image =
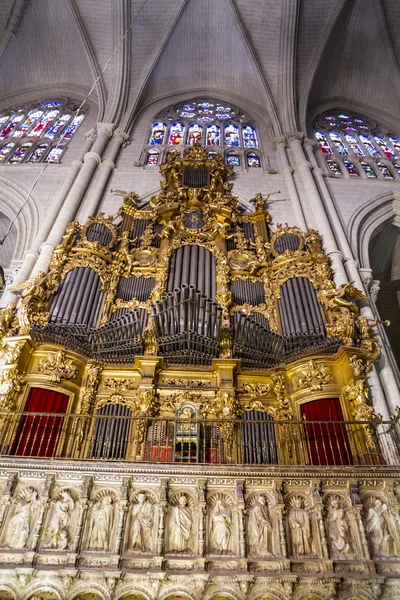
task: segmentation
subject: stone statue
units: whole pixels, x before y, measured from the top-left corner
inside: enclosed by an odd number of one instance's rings
[[[339,498],[333,495],[329,500],[326,523],[327,523],[328,537],[330,544],[331,554],[331,558],[336,559],[344,559],[354,556],[354,553],[351,540],[349,525],[346,518],[345,511],[340,504]]]
[[[379,498],[375,497],[370,504],[366,514],[366,531],[369,536],[372,549],[373,558],[381,558],[393,556],[397,554],[397,548],[394,547],[395,545],[392,535],[390,534],[388,522],[389,516],[388,506],[384,503]]]
[[[114,520],[114,508],[111,496],[106,495],[95,502],[92,508],[89,535],[89,548],[103,550],[109,550]]]
[[[69,532],[74,506],[74,501],[67,491],[62,491],[55,502],[53,512],[47,528],[45,531],[47,540],[46,547],[61,550],[67,549],[69,541],[70,531]]]
[[[294,496],[290,501],[291,506],[289,512],[288,520],[292,545],[292,552],[294,557],[300,557],[307,556],[312,554],[312,531],[309,510],[305,505],[304,499],[300,496]]]
[[[152,533],[154,518],[154,508],[152,502],[147,497],[145,492],[139,492],[137,496],[137,502],[133,505],[132,512],[131,541],[130,547],[133,549],[138,549],[144,552],[152,552]]]
[[[231,515],[231,511],[226,507],[221,499],[217,499],[210,515],[210,544],[212,551],[222,554],[227,554],[228,552],[231,533],[232,520]]]
[[[26,547],[32,526],[35,521],[35,513],[40,503],[37,491],[32,488],[28,488],[24,493],[19,494],[16,500],[16,507],[12,516],[9,521],[2,546],[17,549],[22,549]]]
[[[171,505],[171,510],[169,522],[169,550],[175,552],[182,552],[189,549],[189,540],[190,540],[193,523],[193,518],[191,509],[188,505],[188,499],[185,494],[181,494],[178,498],[175,504]]]
[[[251,554],[256,555],[273,555],[273,542],[272,540],[273,532],[271,520],[269,516],[267,501],[266,496],[262,494],[258,496],[256,503],[253,504],[249,510],[248,525],[248,540]]]

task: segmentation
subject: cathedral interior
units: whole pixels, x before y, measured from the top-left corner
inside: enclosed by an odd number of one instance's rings
[[[0,549],[0,600],[400,600],[400,12],[397,0],[125,0],[2,0],[0,15]]]

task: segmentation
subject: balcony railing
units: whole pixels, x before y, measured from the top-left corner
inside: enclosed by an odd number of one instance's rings
[[[69,414],[15,412],[11,413],[0,413],[0,457],[26,457],[110,461],[223,465],[229,464],[244,465],[353,466],[400,465],[400,435],[393,423],[383,422],[375,426],[368,423],[349,421],[337,422],[307,421],[281,421],[248,419],[246,413],[242,420],[206,419],[180,420],[172,418],[148,418],[127,416],[128,408],[122,416],[98,415],[92,416]]]

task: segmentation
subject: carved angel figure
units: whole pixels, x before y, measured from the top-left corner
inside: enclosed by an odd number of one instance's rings
[[[273,543],[272,538],[273,534],[272,523],[269,514],[268,506],[266,496],[260,493],[256,502],[249,510],[248,525],[248,539],[250,548],[250,552],[254,555],[273,555]]]
[[[344,508],[341,505],[338,497],[333,496],[329,500],[327,515],[327,520],[328,538],[330,543],[331,555],[332,559],[344,559],[354,556],[354,553],[351,540],[349,524],[348,524]]]
[[[333,281],[327,281],[325,287],[317,292],[317,297],[327,311],[330,318],[330,324],[326,326],[329,337],[340,337],[345,345],[354,346],[355,326],[354,321],[358,313],[358,306],[353,302],[346,300],[345,296],[366,301],[368,301],[367,297],[353,286],[352,283],[343,284],[336,290]]]
[[[0,336],[6,336],[10,331],[15,312],[16,306],[15,302],[10,302],[8,305],[0,310]]]
[[[152,552],[152,533],[154,518],[154,507],[151,501],[147,497],[145,492],[139,492],[137,496],[137,502],[133,505],[132,512],[131,539],[130,545],[132,549],[138,549],[144,552]]]
[[[52,515],[47,528],[45,531],[47,540],[46,547],[59,550],[63,550],[67,548],[69,543],[70,529],[72,514],[75,505],[73,499],[67,491],[62,491],[55,503]]]
[[[210,522],[211,526],[210,533],[210,543],[212,551],[222,554],[227,554],[229,549],[229,545],[231,534],[232,523],[231,512],[229,508],[225,507],[223,502],[221,499],[217,499],[210,515]]]
[[[6,532],[2,546],[17,549],[22,549],[26,547],[32,526],[35,522],[35,513],[39,506],[38,493],[33,488],[29,488],[24,494],[19,494],[16,499],[16,507],[13,514],[8,523]]]
[[[188,506],[188,499],[185,494],[181,494],[175,504],[171,505],[171,510],[169,522],[169,550],[175,552],[182,552],[188,550],[192,530],[193,520],[192,512],[190,506]]]
[[[89,549],[109,550],[114,520],[114,508],[111,496],[106,495],[95,502],[92,508],[89,535]]]
[[[398,551],[396,547],[395,541],[389,531],[389,510],[387,504],[383,503],[380,498],[375,497],[368,509],[366,515],[366,530],[371,544],[372,552],[374,558],[382,558],[397,555]]]
[[[291,506],[288,519],[292,545],[293,556],[297,558],[312,555],[312,530],[309,510],[305,505],[303,498],[300,496],[294,496],[291,500]]]

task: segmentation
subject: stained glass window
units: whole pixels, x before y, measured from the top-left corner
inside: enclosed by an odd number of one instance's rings
[[[165,133],[167,129],[167,125],[166,124],[161,122],[156,122],[153,126],[149,142],[150,145],[158,145],[163,144],[164,140]]]
[[[327,163],[330,170],[330,171],[336,175],[342,175],[342,172],[338,163],[334,160],[329,158],[328,160],[327,158]]]
[[[343,162],[346,168],[351,176],[359,176],[359,174],[354,164],[351,162],[347,160],[344,160]]]
[[[239,155],[235,152],[228,152],[226,156],[226,164],[233,167],[239,167],[240,165],[240,159]]]
[[[22,162],[23,160],[30,151],[32,147],[33,143],[32,141],[28,141],[17,148],[9,159],[9,163],[11,164],[18,163]]]
[[[40,139],[48,138],[54,141],[53,148],[58,144],[56,138],[70,140],[86,116],[85,111],[77,115],[77,103],[61,100],[51,100],[43,102],[31,103],[27,106],[5,111],[0,116],[0,140],[7,138],[16,138],[21,142],[9,159],[9,164],[17,164],[23,162],[35,163],[44,159],[48,148],[48,143],[40,143]],[[67,144],[62,144],[63,152]],[[3,153],[2,161],[5,162]]]
[[[48,147],[48,143],[43,143],[36,146],[36,147],[33,151],[29,157],[26,162],[30,163],[34,163],[39,162],[45,153]]]
[[[385,179],[393,179],[393,176],[389,169],[384,163],[380,162],[378,162],[377,165],[383,175]]]
[[[198,144],[208,147],[217,147],[229,149],[237,148],[236,154],[241,165],[247,162],[242,148],[259,148],[259,143],[257,131],[248,116],[239,108],[220,101],[205,98],[199,98],[169,107],[159,114],[156,121],[152,125],[151,133],[143,153],[143,162],[147,165],[148,156],[151,146],[163,146],[161,153],[165,154],[166,146],[173,145],[191,146]],[[56,127],[63,129],[57,116],[47,127],[44,135],[51,138]],[[237,158],[232,158],[233,163]]]
[[[325,136],[322,132],[316,131],[314,134],[318,142],[323,153],[324,154],[331,154],[332,152],[330,147],[327,141]]]
[[[10,142],[1,147],[0,150],[0,162],[5,162],[7,157],[11,151],[15,146],[15,142]]]
[[[350,148],[354,154],[362,156],[364,153],[360,147],[354,135],[347,134],[346,133],[345,138]]]
[[[395,169],[397,172],[398,173],[400,174],[400,164],[396,163],[393,164],[393,165]]]
[[[338,133],[334,132],[329,132],[329,136],[331,140],[339,154],[344,155],[348,155],[348,152],[343,143],[341,137]]]
[[[243,143],[244,147],[258,147],[258,142],[256,132],[254,127],[248,125],[244,127],[243,128],[242,133],[243,139]]]
[[[360,134],[362,135],[359,136],[361,141],[367,150],[369,154],[373,157],[380,157],[380,155],[378,151],[373,144],[368,136]]]
[[[212,124],[214,125],[207,126],[207,146],[220,146],[220,128],[218,125]]]
[[[395,158],[395,156],[391,149],[388,146],[386,142],[383,137],[379,136],[374,136],[374,138],[377,144],[380,148],[386,157],[390,159]]]
[[[3,139],[12,133],[20,122],[24,119],[24,114],[20,114],[22,115],[17,115],[13,116],[0,133],[0,139]]]
[[[236,125],[232,124],[229,124],[225,126],[225,146],[239,146],[239,129]]]
[[[360,161],[360,163],[362,167],[368,178],[376,178],[376,174],[374,170],[371,165],[364,161]]]
[[[36,125],[30,133],[30,136],[35,137],[40,137],[43,132],[51,121],[52,121],[56,118],[59,113],[59,111],[57,110],[53,110],[44,115]]]
[[[185,128],[184,124],[183,124],[179,122],[176,122],[171,125],[169,138],[168,143],[170,145],[182,145],[184,136]]]
[[[66,144],[61,143],[57,146],[59,147],[54,146],[49,153],[45,160],[45,162],[57,162],[60,158],[65,148]]]
[[[191,146],[195,144],[200,144],[202,143],[202,139],[203,127],[197,123],[193,123],[189,125],[187,143],[190,147]]]
[[[389,136],[389,139],[394,149],[397,156],[397,157],[400,156],[400,142],[399,138],[391,136]]]
[[[260,168],[261,166],[261,162],[259,156],[254,153],[251,152],[247,154],[247,163],[248,167],[253,167]]]
[[[159,156],[159,154],[158,150],[149,150],[149,152],[147,154],[146,165],[150,166],[157,165]]]

